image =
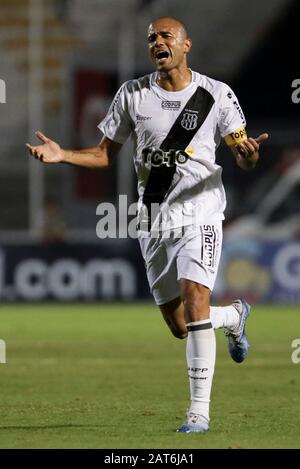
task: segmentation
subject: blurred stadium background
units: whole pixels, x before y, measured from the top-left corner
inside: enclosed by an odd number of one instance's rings
[[[257,170],[251,174],[240,172],[225,148],[219,150],[218,160],[223,167],[228,200],[224,257],[215,294],[217,301],[242,294],[261,302],[298,302],[300,295],[299,259],[300,255],[300,139],[299,126],[300,106],[292,101],[292,83],[298,76],[296,45],[297,18],[300,14],[300,2],[289,0],[251,1],[244,12],[238,0],[169,1],[139,0],[59,0],[0,0],[1,62],[1,78],[6,84],[6,103],[1,105],[0,212],[0,297],[2,301],[129,299],[150,298],[136,242],[128,239],[98,240],[95,229],[97,222],[96,207],[101,201],[117,203],[118,194],[127,194],[128,203],[135,201],[136,183],[129,143],[111,168],[103,172],[95,172],[64,166],[45,167],[27,156],[24,143],[35,141],[34,131],[40,129],[66,147],[93,146],[101,137],[96,126],[104,115],[117,88],[124,81],[151,71],[145,39],[145,31],[150,20],[161,15],[173,15],[182,19],[188,26],[194,44],[190,58],[191,67],[230,84],[237,94],[247,118],[249,134],[255,135],[266,130],[270,135]]]

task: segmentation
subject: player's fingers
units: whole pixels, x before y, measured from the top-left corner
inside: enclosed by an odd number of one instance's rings
[[[49,141],[51,140],[42,133],[43,132],[38,131],[37,130],[36,135],[39,139],[45,143],[51,142]]]
[[[243,142],[244,145],[246,149],[248,155],[252,153],[256,153],[254,152],[256,151],[253,145],[247,140],[248,141]]]
[[[39,150],[35,148],[33,151],[33,156],[37,159],[41,158],[40,157],[40,152]]]
[[[259,145],[254,138],[249,137],[248,141],[252,144],[255,149],[255,151],[258,151],[259,149]]]
[[[28,143],[26,143],[26,146],[31,154],[33,154],[33,146]]]
[[[29,150],[32,156],[33,156],[37,159],[41,159],[43,155],[41,150],[42,148],[42,146],[33,146],[28,143],[27,142],[26,146]]]
[[[26,145],[31,155],[35,157],[36,159],[37,157],[37,152],[36,147],[34,147],[28,143]]]
[[[244,156],[247,152],[247,150],[243,143],[241,143],[237,145],[236,148],[239,153]]]
[[[255,153],[257,150],[252,143],[248,140],[244,142],[243,142],[248,151],[248,153]]]
[[[255,139],[258,144],[261,144],[262,143],[269,138],[269,137],[268,133],[264,133],[260,135]]]

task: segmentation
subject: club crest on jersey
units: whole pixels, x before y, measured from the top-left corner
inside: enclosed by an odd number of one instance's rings
[[[198,118],[197,111],[188,111],[184,112],[181,122],[181,125],[184,129],[189,130],[194,130],[197,126]]]

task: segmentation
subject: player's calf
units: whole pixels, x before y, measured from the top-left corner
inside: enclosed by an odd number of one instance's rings
[[[210,295],[210,290],[206,287],[196,282],[190,280],[184,279],[180,279],[180,287],[181,289],[183,302],[185,319],[187,323],[191,322],[204,320],[209,319]]]
[[[184,316],[184,309],[182,301],[180,297],[178,297],[165,304],[159,306],[165,321],[173,335],[175,337],[179,339],[183,339],[187,337],[188,332],[186,326]]]

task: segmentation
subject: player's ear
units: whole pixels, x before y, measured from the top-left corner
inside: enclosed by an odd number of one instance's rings
[[[189,53],[190,50],[192,46],[192,40],[188,38],[183,42],[185,42],[184,47],[184,51],[186,54]]]

